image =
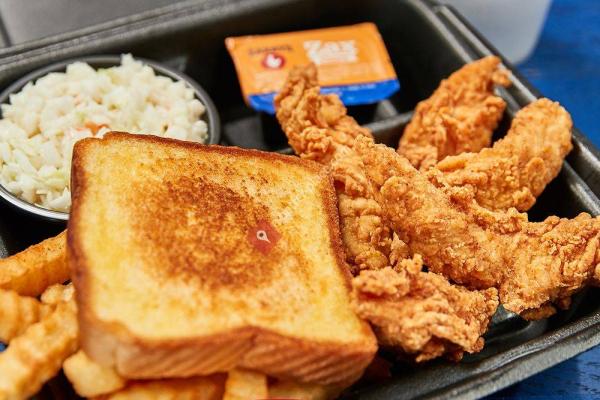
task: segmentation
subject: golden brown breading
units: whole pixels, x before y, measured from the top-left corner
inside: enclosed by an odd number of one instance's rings
[[[314,63],[304,67],[293,68],[283,88],[275,98],[276,116],[294,151],[301,157],[327,164],[337,152],[351,146],[354,138],[358,136],[372,136],[368,130],[359,126],[354,119],[346,114],[346,109],[336,95],[321,95],[317,79],[317,71]]]
[[[511,209],[507,212],[494,212],[481,207],[475,202],[473,192],[466,187],[456,188],[449,186],[440,172],[429,174],[429,179],[417,170],[403,157],[385,146],[375,144],[369,138],[358,138],[353,148],[360,157],[368,177],[379,189],[376,200],[381,204],[386,219],[413,253],[421,254],[430,270],[444,275],[456,282],[475,288],[498,287],[500,300],[506,309],[530,318],[549,315],[555,305],[561,308],[567,306],[573,293],[598,279],[600,218],[593,218],[584,213],[573,219],[550,217],[539,223],[529,222],[527,216]]]
[[[519,111],[513,120],[510,130],[504,138],[496,142],[492,148],[484,149],[478,153],[468,153],[446,158],[437,164],[436,168],[444,173],[446,181],[453,186],[470,186],[475,192],[476,201],[482,206],[489,209],[504,210],[514,207],[521,211],[526,211],[531,208],[548,183],[556,177],[561,169],[563,160],[572,148],[571,139],[572,122],[569,113],[557,103],[541,98]]]
[[[391,242],[391,230],[381,222],[381,208],[378,203],[372,200],[369,183],[360,167],[351,147],[355,137],[360,136],[372,137],[370,132],[358,125],[354,119],[346,114],[346,109],[336,95],[320,95],[317,80],[317,69],[312,63],[306,67],[299,67],[292,70],[286,84],[275,100],[277,117],[295,152],[301,157],[313,160],[330,166],[335,183],[338,196],[342,235],[346,247],[347,259],[355,272],[360,269],[382,268],[390,264],[387,258]]]
[[[364,271],[357,277],[353,279],[353,290],[354,306],[358,315],[371,323],[381,345],[401,348],[406,354],[413,356],[417,362],[425,361],[444,355],[451,359],[460,360],[465,351],[471,353],[480,351],[484,344],[483,335],[498,305],[498,297],[496,289],[488,289],[484,291],[471,291],[459,286],[449,285],[445,278],[437,274],[422,272],[422,258],[417,254],[413,259],[403,259],[397,268],[393,269],[389,267],[379,270]]]
[[[364,269],[379,269],[396,264],[399,260],[408,256],[409,250],[405,244],[393,239],[390,227],[383,219],[383,210],[374,197],[373,186],[366,175],[361,161],[352,148],[356,137],[371,138],[370,132],[360,127],[351,117],[346,115],[346,110],[336,96],[320,96],[314,66],[293,69],[284,88],[276,99],[277,116],[294,150],[301,156],[329,165],[336,185],[343,242],[345,246],[348,261],[355,274]],[[448,334],[455,340],[451,343],[435,339],[419,342],[423,348],[413,342],[403,344],[405,340],[413,340],[410,335],[398,336],[388,335],[388,342],[400,349],[410,350],[411,356],[423,360],[432,358],[443,353],[453,353],[456,359],[462,352],[461,345],[466,345],[466,351],[475,351],[479,338],[458,341],[455,337],[461,327]],[[429,278],[427,273],[419,273],[412,278],[415,286],[419,285],[417,281],[424,280],[423,285],[430,280],[436,282],[438,298],[444,299],[448,307],[439,310],[439,315],[448,312],[447,319],[453,319],[455,310],[460,309],[460,305],[450,306],[456,298],[449,298],[446,293],[453,293],[454,287],[446,280],[440,276]],[[473,306],[472,313],[476,315],[487,315],[490,311],[488,305],[476,301],[480,294],[464,290],[462,298]],[[376,328],[381,324],[376,316],[385,312],[384,306],[394,310],[394,301],[388,301],[389,306],[374,305],[373,318],[368,318]],[[433,338],[441,328],[432,319],[429,326],[423,327],[419,334],[428,331]],[[488,322],[482,320],[479,327],[468,332],[484,332]],[[362,303],[366,300],[362,296],[356,300],[357,307],[366,306],[374,303]],[[404,322],[410,322],[407,314]]]
[[[502,117],[506,104],[501,98],[494,95],[494,85],[508,86],[510,82],[506,70],[500,68],[500,59],[494,56],[489,56],[466,65],[445,79],[431,96],[417,105],[414,116],[405,129],[399,144],[398,152],[404,156],[419,170],[427,170],[447,156],[468,152],[476,152],[490,145],[492,134]]]

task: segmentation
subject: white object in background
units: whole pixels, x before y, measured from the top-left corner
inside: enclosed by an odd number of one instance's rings
[[[542,29],[552,0],[443,0],[444,3],[454,6],[479,31],[511,62],[517,64],[525,60],[532,52],[537,42]]]

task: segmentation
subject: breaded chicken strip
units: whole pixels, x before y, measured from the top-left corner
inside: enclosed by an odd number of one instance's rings
[[[302,157],[317,161],[330,167],[337,190],[343,242],[345,246],[348,262],[356,274],[365,269],[375,270],[394,265],[408,255],[408,248],[397,239],[393,240],[393,234],[389,226],[382,218],[383,209],[374,198],[373,186],[366,175],[361,161],[352,148],[356,137],[372,138],[368,130],[362,128],[350,117],[346,115],[346,110],[337,97],[320,95],[314,65],[306,68],[297,68],[292,71],[284,88],[276,98],[277,117],[293,148]],[[364,294],[361,278],[357,278],[355,305],[363,317],[371,322],[386,343],[406,352],[417,360],[427,360],[446,353],[456,360],[465,351],[473,352],[479,350],[483,341],[481,337],[495,309],[493,299],[498,299],[495,291],[482,293],[455,288],[443,277],[428,273],[414,272],[402,270],[414,264],[400,263],[395,270],[386,269],[388,275],[398,274],[412,288],[435,288],[438,307],[435,319],[430,313],[426,316],[415,316],[408,307],[420,302],[425,309],[432,303],[420,295],[415,295],[410,303],[405,300],[412,295],[401,294],[393,298],[376,298]],[[416,328],[401,332],[392,327],[399,322],[380,319],[387,310],[394,313],[403,312],[402,321]],[[471,313],[456,314],[463,304],[469,304]],[[472,322],[472,315],[487,316],[478,318],[479,324]],[[459,290],[462,296],[452,295]],[[419,318],[411,325],[412,317]]]
[[[483,148],[490,146],[492,134],[502,117],[506,103],[499,97],[494,95],[494,85],[508,86],[510,82],[506,70],[500,68],[500,59],[494,56],[489,56],[466,65],[445,79],[431,96],[417,105],[414,116],[405,129],[399,144],[398,152],[404,156],[418,169],[423,171],[432,168],[439,161],[448,156],[455,155],[465,152],[477,152]]]
[[[383,145],[376,145],[370,138],[357,138],[353,148],[360,158],[367,176],[376,187],[376,199],[383,208],[384,217],[413,253],[421,254],[430,270],[444,275],[455,282],[479,289],[494,287],[499,289],[501,303],[507,309],[528,318],[546,317],[555,311],[554,304],[563,309],[569,305],[571,295],[586,285],[599,282],[600,277],[599,261],[600,218],[593,218],[584,212],[574,219],[551,217],[540,223],[529,222],[527,216],[511,209],[507,212],[494,212],[481,207],[475,202],[473,193],[468,187],[454,188],[445,183],[442,173],[425,175],[417,171],[405,158]]]
[[[293,69],[284,87],[275,99],[277,117],[293,149],[300,157],[310,159],[331,166],[338,196],[342,235],[346,248],[347,260],[356,272],[361,269],[376,269],[390,265],[388,258],[393,232],[381,221],[381,208],[377,202],[373,200],[369,182],[358,167],[358,162],[352,150],[352,144],[357,136],[371,137],[370,132],[358,125],[354,119],[346,114],[346,109],[336,95],[321,95],[317,80],[317,69],[312,65]]]
[[[380,345],[401,349],[405,353],[414,357],[417,362],[429,360],[443,355],[450,359],[460,360],[465,351],[471,353],[479,352],[483,347],[484,341],[482,337],[498,305],[497,291],[493,288],[482,291],[470,291],[460,286],[450,285],[444,277],[431,273],[422,272],[422,258],[418,254],[412,259],[403,259],[398,266],[393,269],[389,267],[379,270],[364,271],[352,281],[354,308],[360,317],[370,322],[378,338]]]
[[[321,95],[317,77],[317,70],[314,64],[292,69],[284,86],[275,99],[276,116],[289,141],[290,145],[300,157],[310,159],[325,164],[331,161],[336,152],[351,148],[354,138],[358,136],[373,137],[368,130],[359,126],[353,118],[347,115],[345,107],[336,95]]]
[[[478,153],[466,153],[446,158],[437,164],[436,168],[444,173],[445,180],[452,186],[470,186],[474,191],[476,200],[481,206],[494,210],[506,210],[512,206],[523,212],[531,208],[548,183],[552,181],[559,173],[564,159],[572,148],[571,139],[572,122],[569,113],[557,103],[541,98],[519,111],[513,120],[510,130],[504,138],[496,142],[492,148],[484,149]]]

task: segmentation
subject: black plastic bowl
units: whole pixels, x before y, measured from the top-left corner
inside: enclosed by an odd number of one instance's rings
[[[177,81],[185,81],[194,91],[196,96],[204,105],[206,110],[202,117],[208,126],[208,138],[206,144],[218,144],[220,139],[220,120],[215,106],[209,96],[199,84],[183,73],[159,63],[142,58],[134,57],[136,59],[153,68],[157,74],[169,77]],[[95,69],[117,66],[121,64],[121,55],[100,55],[74,58],[59,62],[50,65],[33,71],[16,81],[5,89],[0,95],[0,104],[5,104],[9,102],[9,96],[18,92],[29,82],[35,81],[51,72],[64,72],[67,66],[75,62],[85,62]],[[28,202],[13,194],[0,184],[0,197],[12,205],[27,213],[52,221],[67,221],[69,213],[46,209]]]

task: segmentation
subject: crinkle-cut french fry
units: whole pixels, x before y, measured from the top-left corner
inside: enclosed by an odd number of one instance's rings
[[[14,400],[26,398],[36,393],[46,381],[53,377],[60,369],[64,360],[77,350],[78,325],[76,318],[76,307],[73,301],[68,303],[61,303],[47,316],[39,322],[32,325],[21,335],[15,338],[4,352],[0,353],[0,400]]]
[[[37,299],[31,297],[21,296],[13,291],[0,289],[0,342],[8,344],[14,338],[20,335],[31,325],[37,322],[51,311],[51,307],[40,303]]]
[[[0,288],[13,290],[22,295],[37,297],[50,285],[64,282],[70,279],[70,273],[66,258],[66,230],[61,234],[34,245],[21,252],[9,257],[0,260]]]
[[[237,400],[260,399],[266,399],[268,396],[268,388],[266,375],[248,370],[234,369],[228,373],[227,379],[225,383],[225,393],[222,400]]]
[[[172,379],[145,381],[136,381],[128,383],[127,387],[112,394],[96,397],[95,400],[221,400],[223,393],[225,376],[221,374],[204,377],[197,377],[181,379]]]
[[[326,400],[333,399],[340,393],[342,389],[336,387],[311,384],[298,383],[290,381],[279,381],[269,385],[269,394],[268,398],[295,399],[296,400]]]
[[[112,368],[101,366],[92,360],[81,350],[68,358],[63,364],[63,370],[67,378],[71,383],[76,393],[83,397],[93,397],[114,392],[125,387],[127,381],[120,377]]]
[[[48,305],[55,305],[61,302],[67,302],[72,300],[74,296],[74,287],[72,283],[70,283],[65,285],[61,284],[55,284],[50,286],[42,293],[41,298],[41,302]]]

